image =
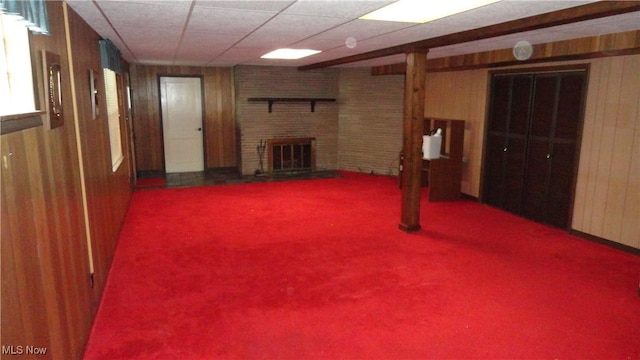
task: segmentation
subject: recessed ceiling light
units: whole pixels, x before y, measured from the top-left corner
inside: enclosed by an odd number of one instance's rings
[[[501,0],[454,0],[436,1],[414,0],[400,0],[387,6],[360,17],[360,19],[418,23],[424,23],[466,11],[493,3]]]
[[[318,53],[322,51],[307,49],[290,49],[284,48],[282,49],[278,49],[261,56],[261,58],[270,59],[298,59],[313,55]]]

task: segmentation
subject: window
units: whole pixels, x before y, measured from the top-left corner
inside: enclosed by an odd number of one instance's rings
[[[6,115],[35,112],[34,90],[33,85],[28,30],[23,23],[16,21],[14,17],[3,14],[0,14],[0,34],[3,40],[0,49],[0,116]]]
[[[106,96],[106,106],[109,129],[110,144],[111,150],[112,169],[114,173],[123,161],[124,159],[122,148],[120,125],[120,117],[118,101],[117,79],[114,71],[104,68],[104,80]]]

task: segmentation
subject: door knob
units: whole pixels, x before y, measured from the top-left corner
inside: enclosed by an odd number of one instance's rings
[[[197,131],[202,131],[202,128],[198,128]]]

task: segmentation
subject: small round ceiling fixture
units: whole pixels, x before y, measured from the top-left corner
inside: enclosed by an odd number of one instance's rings
[[[521,40],[516,43],[513,48],[513,54],[516,59],[522,61],[526,60],[530,58],[533,52],[533,48],[531,44],[527,41]]]
[[[356,39],[352,37],[348,37],[345,42],[345,44],[348,48],[352,49],[356,47],[357,43],[357,41]]]

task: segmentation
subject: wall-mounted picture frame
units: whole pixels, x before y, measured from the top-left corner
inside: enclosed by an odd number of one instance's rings
[[[89,79],[90,99],[92,115],[92,119],[96,120],[100,117],[99,96],[100,95],[98,89],[99,89],[98,82],[99,78],[95,70],[89,69]]]
[[[62,67],[59,55],[45,50],[43,50],[42,53],[43,73],[45,94],[46,102],[45,100],[46,108],[45,125],[46,129],[50,130],[64,125],[64,116],[62,102]]]

